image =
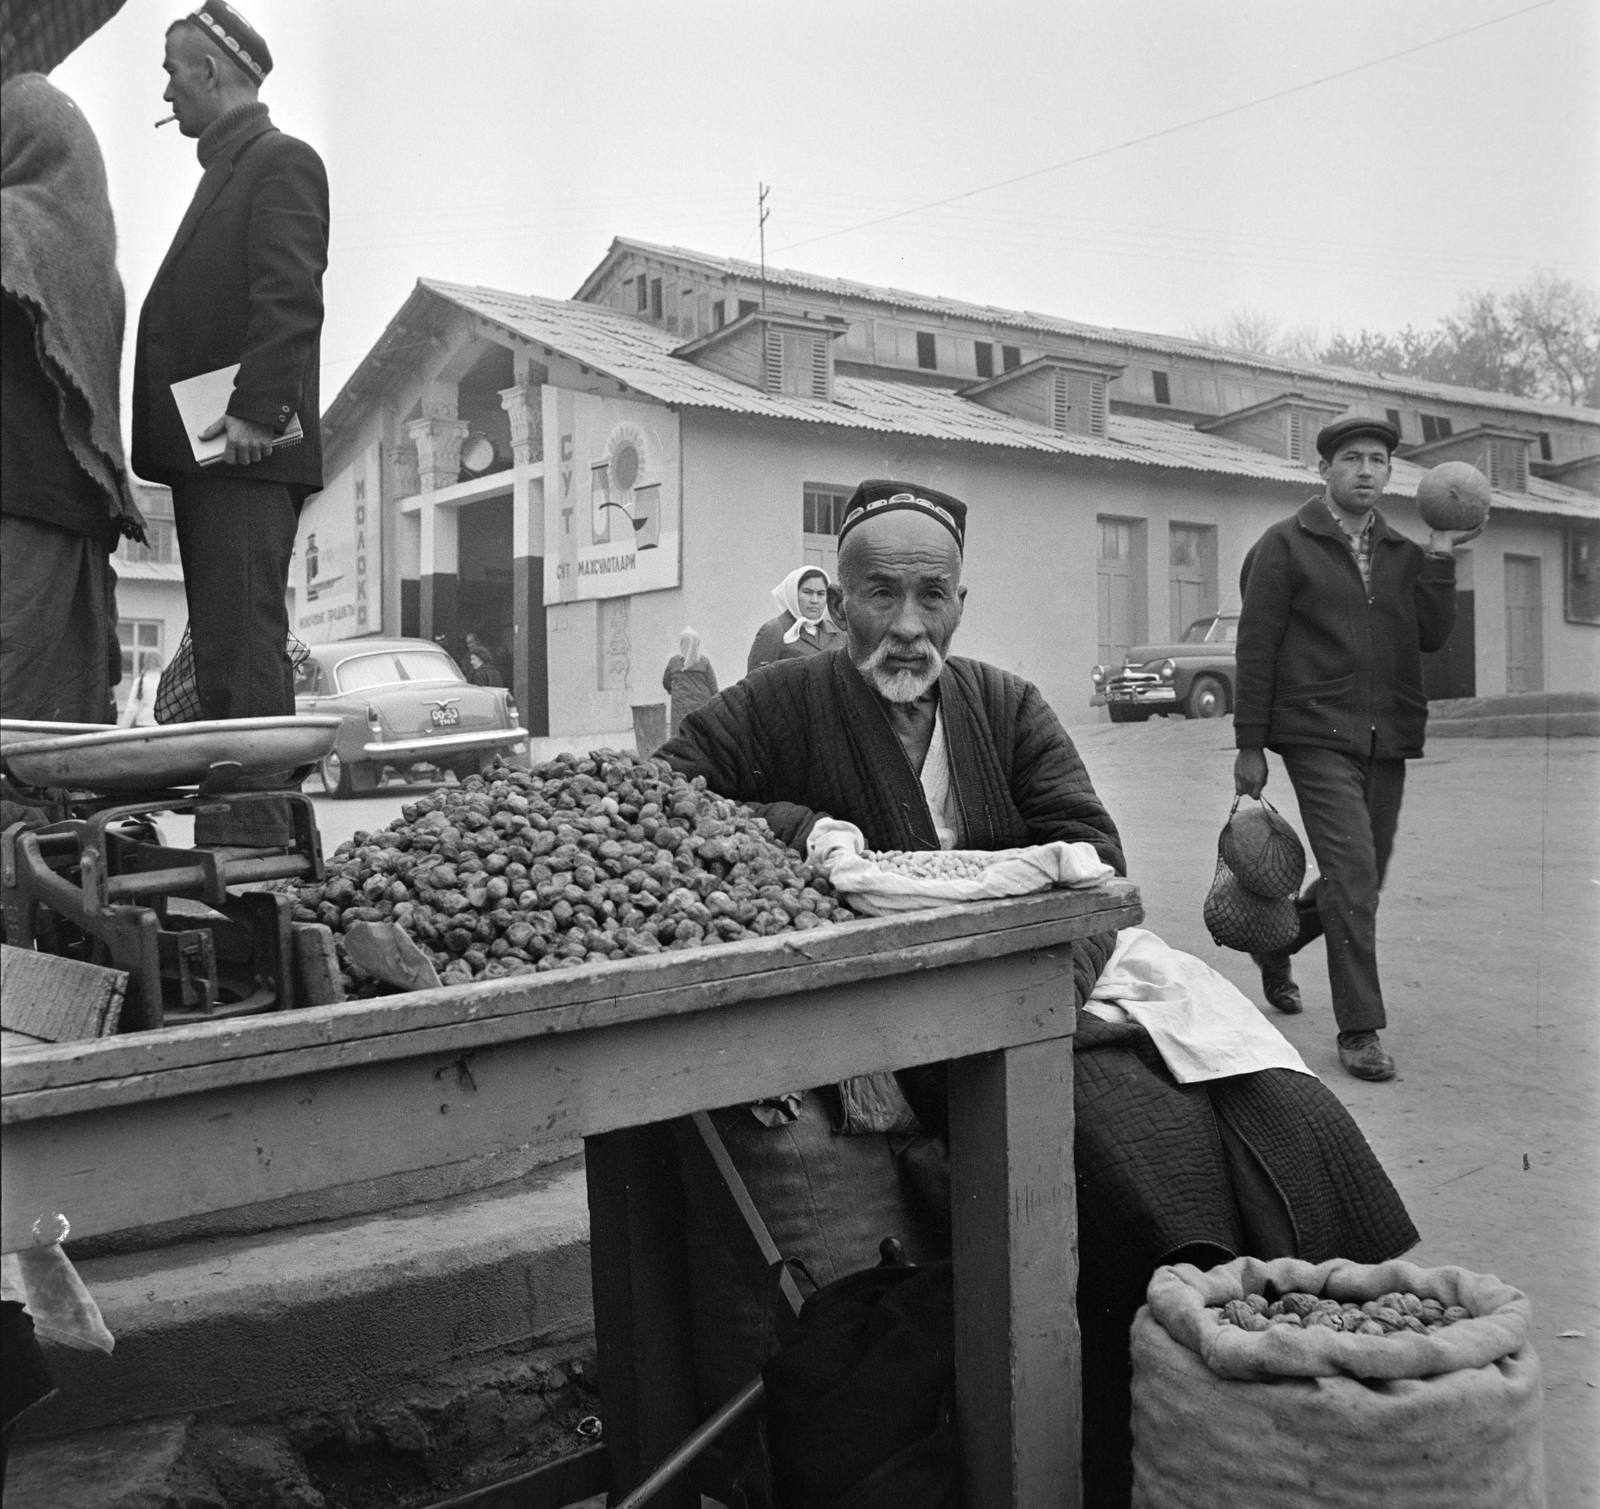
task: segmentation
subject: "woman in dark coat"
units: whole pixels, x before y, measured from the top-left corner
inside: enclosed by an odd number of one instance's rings
[[[108,686],[121,674],[111,556],[121,534],[144,537],[122,448],[118,387],[124,311],[104,165],[94,134],[74,102],[38,74],[23,74],[4,83],[0,181],[0,264],[3,268],[3,380],[0,384],[4,461],[0,498],[0,703],[8,717],[89,723],[115,719]]]
[[[719,691],[714,668],[701,651],[701,638],[695,630],[686,626],[680,637],[680,652],[669,659],[662,680],[663,687],[671,697],[670,734],[676,736],[684,718],[711,700]]]
[[[833,648],[844,639],[843,632],[834,622],[829,613],[830,577],[821,567],[807,566],[792,571],[770,594],[782,611],[758,630],[748,658],[747,673],[778,660],[802,658]]]

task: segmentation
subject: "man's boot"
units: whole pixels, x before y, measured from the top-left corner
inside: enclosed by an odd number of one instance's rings
[[[1303,1004],[1298,987],[1293,979],[1289,954],[1253,954],[1252,958],[1261,972],[1263,992],[1269,1004],[1283,1014],[1300,1014],[1303,1010]]]
[[[1395,1061],[1382,1048],[1377,1031],[1343,1032],[1338,1034],[1338,1053],[1342,1066],[1354,1077],[1369,1081],[1382,1082],[1393,1078],[1396,1072]]]

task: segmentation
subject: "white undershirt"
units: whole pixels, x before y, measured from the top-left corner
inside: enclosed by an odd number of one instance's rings
[[[953,788],[941,707],[937,707],[933,733],[920,776],[920,781],[941,848],[948,851],[959,844],[959,821]]]

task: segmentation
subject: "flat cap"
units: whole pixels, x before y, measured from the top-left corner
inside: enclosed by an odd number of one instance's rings
[[[1391,453],[1398,447],[1401,437],[1398,429],[1385,419],[1359,415],[1347,415],[1334,420],[1319,431],[1316,440],[1316,447],[1323,459],[1330,460],[1336,448],[1347,440],[1360,435],[1371,435],[1382,439]]]
[[[963,551],[967,505],[952,496],[911,482],[873,479],[861,483],[846,503],[838,537],[841,545],[846,534],[858,524],[891,511],[910,510],[924,513],[949,531]]]
[[[273,67],[271,54],[263,37],[228,0],[208,0],[205,4],[185,18],[220,48],[255,84],[260,84]]]

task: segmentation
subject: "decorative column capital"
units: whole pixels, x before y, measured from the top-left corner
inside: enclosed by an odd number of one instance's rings
[[[409,422],[407,430],[416,447],[419,485],[422,492],[432,492],[452,485],[459,479],[461,447],[471,430],[468,421],[452,418],[426,417]]]
[[[514,460],[519,466],[535,463],[543,459],[542,434],[542,384],[528,383],[516,385],[500,392],[501,405],[509,417]]]
[[[419,476],[418,455],[414,446],[397,442],[388,448],[389,474],[389,496],[396,499],[410,498],[421,491]]]

